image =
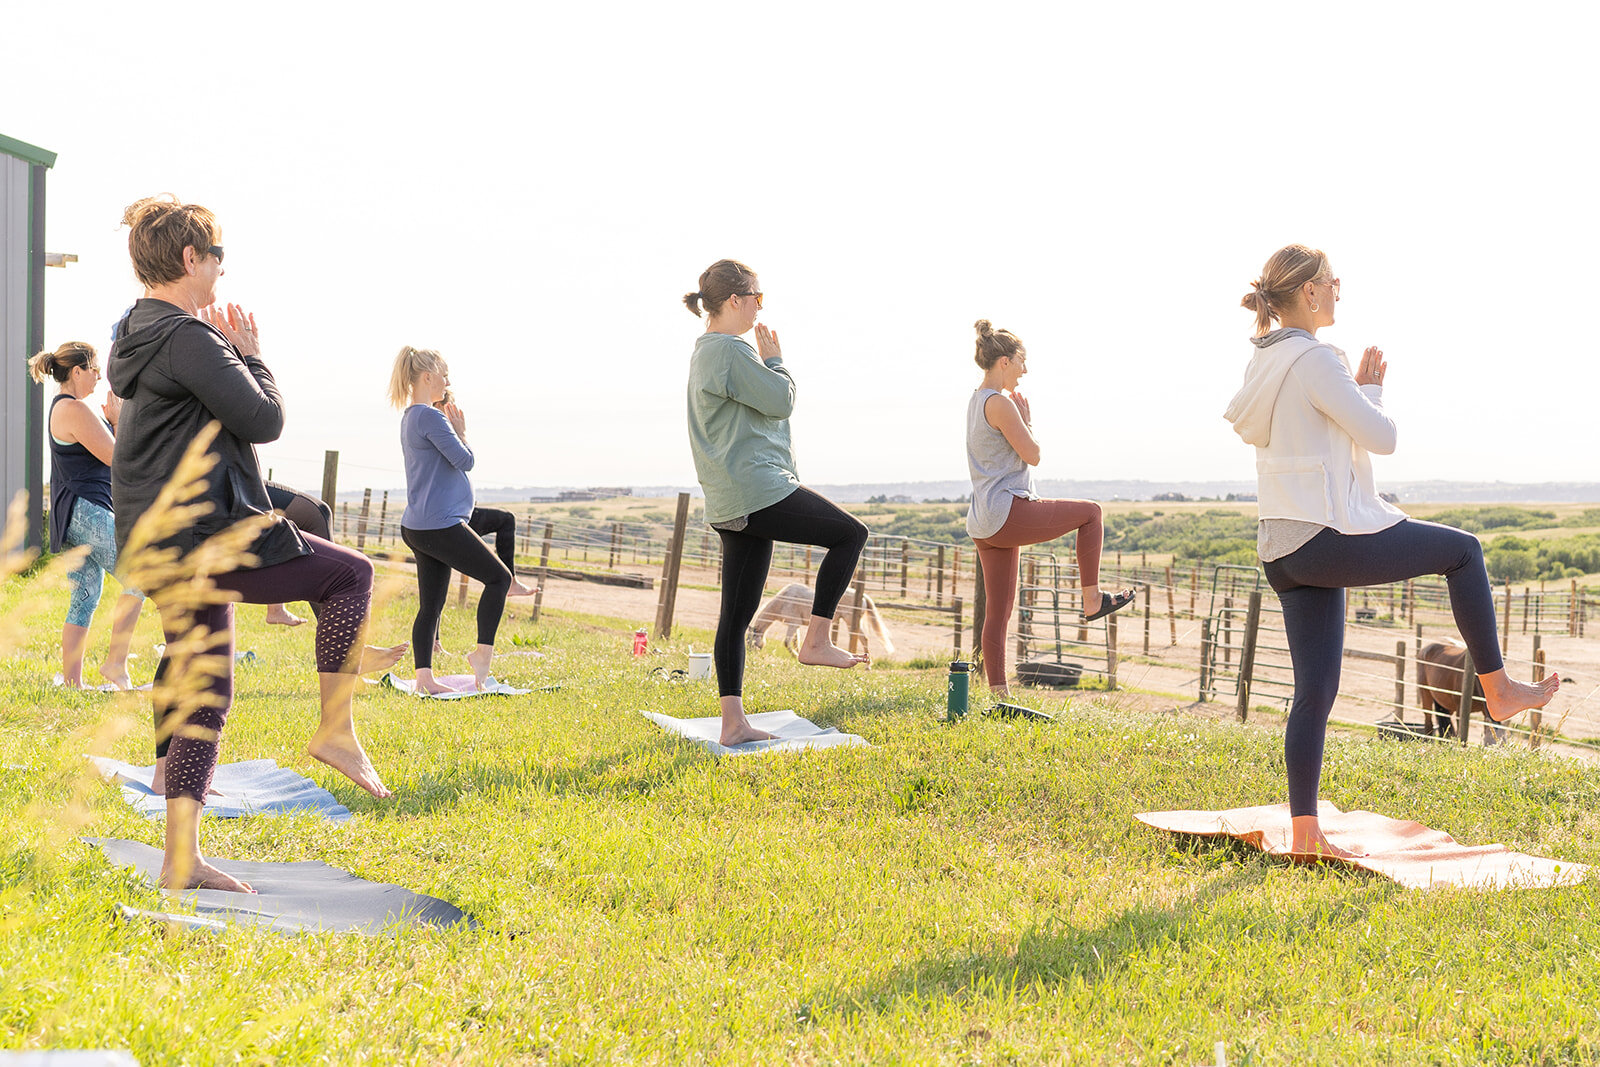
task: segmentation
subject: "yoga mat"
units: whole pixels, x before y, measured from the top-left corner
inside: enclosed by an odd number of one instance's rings
[[[457,675],[435,676],[434,681],[450,688],[450,692],[435,694],[419,692],[414,681],[400,678],[392,673],[384,673],[380,683],[415,696],[433,699],[461,699],[495,695],[526,695],[533,690],[514,687],[496,680],[491,674],[487,680],[487,687],[483,690],[476,690],[474,675]]]
[[[859,736],[841,733],[835,728],[821,728],[790,710],[749,714],[748,719],[755,728],[775,734],[775,739],[754,741],[730,747],[720,744],[721,717],[682,719],[646,711],[640,713],[665,730],[689,740],[718,756],[797,751],[837,747],[866,746],[867,742]]]
[[[1514,852],[1500,844],[1464,846],[1447,834],[1413,821],[1397,820],[1367,811],[1343,812],[1327,801],[1320,801],[1318,815],[1323,832],[1334,845],[1353,850],[1361,847],[1368,855],[1338,862],[1382,875],[1407,888],[1426,889],[1441,887],[1486,889],[1543,888],[1571,885],[1583,880],[1590,867]],[[1286,855],[1289,850],[1291,822],[1287,803],[1216,811],[1175,811],[1138,813],[1134,817],[1143,824],[1177,833],[1198,836],[1229,836],[1272,855]]]
[[[149,691],[153,688],[153,683],[146,683],[136,686],[129,690],[118,690],[114,684],[109,682],[104,682],[97,685],[86,685],[81,687],[83,691],[90,692]],[[53,675],[51,685],[57,688],[65,688],[64,676],[58,672]]]
[[[253,815],[320,814],[332,822],[347,822],[352,814],[334,795],[294,771],[279,767],[272,758],[218,765],[211,786],[222,795],[209,795],[202,809],[202,815],[224,818],[235,818]],[[147,818],[164,818],[167,799],[151,790],[154,767],[140,767],[107,758],[90,756],[90,760],[103,776],[119,783],[125,800]]]
[[[369,882],[319,861],[278,863],[238,861],[206,857],[218,869],[250,883],[258,892],[254,894],[209,890],[188,890],[180,898],[203,917],[270,929],[281,933],[322,932],[377,934],[394,924],[477,927],[475,920],[448,902],[394,885]],[[159,849],[136,842],[107,838],[85,838],[84,842],[101,849],[112,864],[135,869],[155,886],[164,856]]]

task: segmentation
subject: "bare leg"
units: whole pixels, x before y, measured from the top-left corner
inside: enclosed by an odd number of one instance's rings
[[[78,688],[82,687],[82,670],[84,654],[87,642],[88,628],[68,623],[63,626],[62,641],[63,671],[62,669],[63,682],[67,687]]]
[[[1334,845],[1324,836],[1317,816],[1292,816],[1291,856],[1303,860],[1340,859],[1351,859],[1366,856],[1365,852],[1347,850]]]
[[[812,615],[803,641],[796,656],[801,664],[820,665],[847,669],[859,664],[870,663],[869,656],[851,653],[834,645],[830,633],[833,619]]]
[[[1479,674],[1479,680],[1483,688],[1490,718],[1497,723],[1505,722],[1522,711],[1544,707],[1560,688],[1560,676],[1554,673],[1541,682],[1534,684],[1517,682],[1508,676],[1503,668],[1491,674]]]
[[[388,669],[397,664],[409,647],[409,642],[403,642],[394,646],[385,647],[370,645],[363,646],[358,670],[362,675]]]
[[[474,675],[476,689],[483,690],[486,686],[494,650],[493,645],[479,644],[466,657]]]
[[[208,863],[200,853],[198,840],[201,804],[192,798],[167,798],[167,813],[165,837],[165,852],[160,879],[161,886],[171,891],[199,888],[248,893],[255,892],[249,884],[224,873]]]
[[[720,701],[722,721],[720,743],[726,747],[757,740],[773,739],[775,735],[755,728],[750,724],[743,707],[741,696],[721,696]]]
[[[353,694],[359,676],[354,674],[318,673],[321,699],[321,718],[316,732],[308,745],[308,754],[348,777],[356,784],[378,798],[386,798],[394,795],[383,783],[373,767],[356,735],[353,722]]]
[[[100,674],[120,690],[132,689],[127,663],[132,636],[144,601],[141,597],[124,594],[118,600],[113,611],[113,623],[107,655],[100,669]]]
[[[266,623],[294,627],[303,624],[306,620],[291,613],[283,603],[277,603],[268,606],[265,619]]]
[[[1087,583],[1082,584],[1082,614],[1086,616],[1100,610],[1101,600],[1101,593],[1096,580],[1095,584]]]

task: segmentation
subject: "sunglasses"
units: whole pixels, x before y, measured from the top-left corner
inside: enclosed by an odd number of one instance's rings
[[[204,254],[214,255],[220,264],[224,260],[224,248],[220,245],[214,245],[204,250]]]
[[[757,305],[758,310],[762,309],[764,304],[764,293],[760,292],[743,292],[735,295],[746,297],[754,297]]]

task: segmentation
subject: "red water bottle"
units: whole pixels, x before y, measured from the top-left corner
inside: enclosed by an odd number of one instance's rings
[[[634,632],[633,639],[633,654],[636,656],[641,656],[646,654],[648,649],[648,640],[646,628],[639,628]]]

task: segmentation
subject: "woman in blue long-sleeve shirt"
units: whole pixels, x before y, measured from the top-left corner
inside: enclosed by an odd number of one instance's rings
[[[475,498],[468,474],[476,459],[466,440],[465,417],[453,403],[436,408],[449,384],[447,365],[437,352],[404,347],[396,358],[388,395],[395,407],[403,407],[401,438],[407,481],[407,503],[401,519],[401,537],[416,557],[420,603],[411,634],[418,688],[429,693],[445,692],[445,687],[434,680],[432,666],[434,640],[447,596],[451,569],[458,570],[484,584],[477,612],[477,646],[467,657],[479,689],[486,685],[498,626],[515,581],[510,570],[469,526]]]

